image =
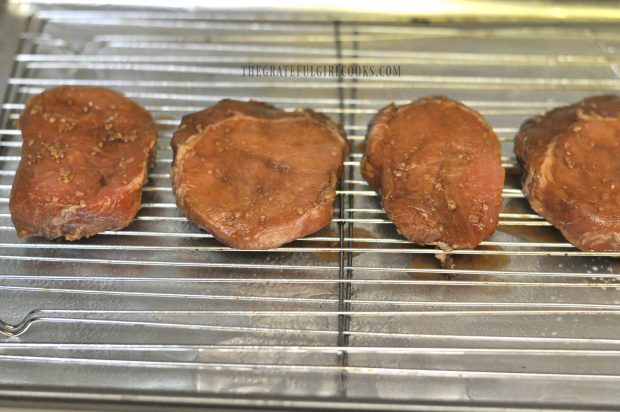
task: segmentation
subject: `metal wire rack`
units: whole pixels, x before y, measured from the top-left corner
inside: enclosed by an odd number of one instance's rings
[[[391,406],[450,408],[457,406],[567,407],[620,405],[620,282],[620,253],[579,252],[529,208],[519,188],[517,167],[512,152],[512,138],[524,118],[592,94],[619,91],[620,29],[613,25],[454,24],[324,21],[321,16],[268,13],[159,11],[38,7],[26,24],[0,113],[0,370],[0,394],[67,396],[104,400],[106,391],[123,391],[125,399],[257,406],[374,408]],[[310,107],[328,114],[345,127],[351,147],[330,227],[271,252],[239,251],[223,246],[188,222],[176,208],[169,184],[170,138],[183,114],[201,109],[225,97],[268,101],[284,108]],[[144,191],[142,211],[130,228],[75,242],[17,239],[11,224],[7,201],[20,153],[21,136],[14,124],[27,97],[63,83],[114,87],[151,110],[160,128],[156,166]],[[455,252],[456,269],[441,269],[434,261],[435,249],[411,245],[397,234],[359,172],[366,126],[374,111],[391,101],[406,102],[428,94],[446,94],[478,109],[493,125],[502,143],[507,180],[499,230],[476,250]],[[273,78],[243,76],[243,64],[346,64],[400,66],[400,77]]]

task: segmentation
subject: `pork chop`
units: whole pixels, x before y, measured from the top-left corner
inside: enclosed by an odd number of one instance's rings
[[[222,243],[241,249],[263,249],[274,248],[319,230],[329,224],[336,195],[336,186],[348,148],[343,131],[327,117],[309,110],[286,112],[264,103],[223,100],[210,108],[185,116],[173,138],[174,161],[171,170],[172,185],[178,205],[192,222],[207,230]]]
[[[361,164],[363,176],[375,190],[381,194],[383,206],[387,215],[393,222],[400,233],[413,243],[438,246],[447,251],[464,248],[474,248],[484,239],[493,233],[497,225],[502,202],[502,191],[504,180],[504,171],[501,165],[501,149],[497,138],[491,128],[479,114],[460,103],[441,96],[424,98],[402,106],[391,104],[381,109],[372,121],[368,129],[366,151]]]
[[[558,229],[571,244],[584,251],[620,251],[620,96],[592,96],[570,106],[557,108],[525,122],[516,137],[515,153],[524,170],[522,186],[532,208]]]
[[[157,133],[150,114],[135,102],[112,90],[94,87],[58,87],[29,98],[19,120],[23,138],[21,158],[12,188],[9,205],[13,222],[18,236],[42,236],[51,239],[61,237],[72,240],[91,236],[106,230],[118,230],[128,225],[134,218],[141,206],[142,187],[147,177],[147,169],[154,161]]]

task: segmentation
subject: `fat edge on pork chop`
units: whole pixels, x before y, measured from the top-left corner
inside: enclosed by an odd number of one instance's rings
[[[171,143],[174,151],[174,158],[171,173],[172,184],[177,203],[191,221],[210,232],[220,242],[238,249],[265,249],[274,248],[320,230],[331,222],[337,183],[348,148],[343,130],[325,116],[307,109],[290,112],[286,112],[264,103],[253,101],[247,102],[223,100],[210,108],[185,116]]]
[[[142,187],[147,177],[147,168],[154,163],[157,132],[150,114],[135,102],[112,90],[95,87],[65,87],[52,88],[29,99],[19,119],[23,140],[21,158],[12,188],[9,205],[13,222],[18,236],[42,236],[51,239],[62,237],[71,241],[107,230],[119,230],[131,223],[141,206]]]
[[[381,196],[384,209],[400,233],[413,243],[425,245],[435,245],[446,251],[465,248],[474,248],[484,239],[492,234],[497,226],[502,202],[502,192],[504,181],[504,170],[501,164],[501,148],[498,140],[492,129],[478,113],[460,103],[442,96],[435,96],[421,99],[402,106],[391,104],[381,109],[368,127],[366,151],[361,164],[362,175]]]

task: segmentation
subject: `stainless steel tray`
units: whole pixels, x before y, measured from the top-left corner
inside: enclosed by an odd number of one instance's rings
[[[26,22],[0,114],[0,315],[6,335],[0,335],[0,396],[39,398],[315,408],[366,408],[393,407],[443,410],[456,407],[573,408],[620,406],[620,261],[617,253],[600,254],[577,251],[529,208],[520,190],[512,146],[513,134],[527,117],[592,94],[619,91],[620,27],[609,24],[450,24],[331,21],[318,16],[232,11],[129,10],[39,7]],[[326,230],[275,250],[263,252],[231,251],[188,222],[176,208],[169,184],[170,138],[182,115],[206,107],[225,97],[264,100],[285,108],[308,107],[324,112],[345,126],[351,145],[332,223]],[[49,87],[64,84],[100,85],[117,89],[142,103],[154,114],[160,129],[157,162],[143,196],[143,207],[135,223],[125,230],[75,242],[17,239],[10,221],[8,198],[22,140],[14,124],[26,98]],[[508,178],[504,192],[505,206],[497,233],[474,251],[456,251],[457,269],[440,270],[433,261],[434,249],[411,245],[397,234],[359,172],[365,128],[374,111],[391,101],[405,102],[430,94],[443,94],[466,102],[487,117],[501,139]],[[279,78],[242,76],[242,64],[321,64],[400,64],[400,78]]]

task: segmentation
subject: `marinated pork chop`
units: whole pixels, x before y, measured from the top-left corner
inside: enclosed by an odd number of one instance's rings
[[[343,131],[327,117],[309,110],[285,112],[265,103],[224,100],[209,108],[184,117],[172,141],[174,159],[171,171],[172,183],[178,206],[186,213],[188,219],[209,231],[221,242],[239,249],[265,249],[277,247],[314,232],[330,223],[337,181],[341,173],[343,160],[348,151]]]
[[[43,236],[51,239],[61,237],[71,240],[92,236],[101,231],[122,229],[132,221],[140,208],[142,187],[147,177],[147,167],[153,163],[156,145],[156,129],[149,113],[136,103],[111,90],[93,87],[59,87],[44,92],[28,100],[19,120],[23,137],[22,154],[13,185],[10,200],[11,215],[18,236]]]
[[[594,96],[567,107],[560,107],[525,122],[516,137],[515,152],[524,169],[523,188],[532,208],[560,230],[568,241],[581,250],[590,251],[620,251],[620,96]]]
[[[363,175],[372,187],[381,194],[385,211],[400,233],[414,243],[425,245],[436,245],[447,251],[462,248],[473,248],[495,231],[502,203],[502,191],[504,180],[504,171],[501,165],[501,149],[497,138],[491,128],[478,113],[457,102],[444,97],[427,97],[399,107],[392,104],[381,109],[370,124],[367,135],[367,149],[361,165]]]

